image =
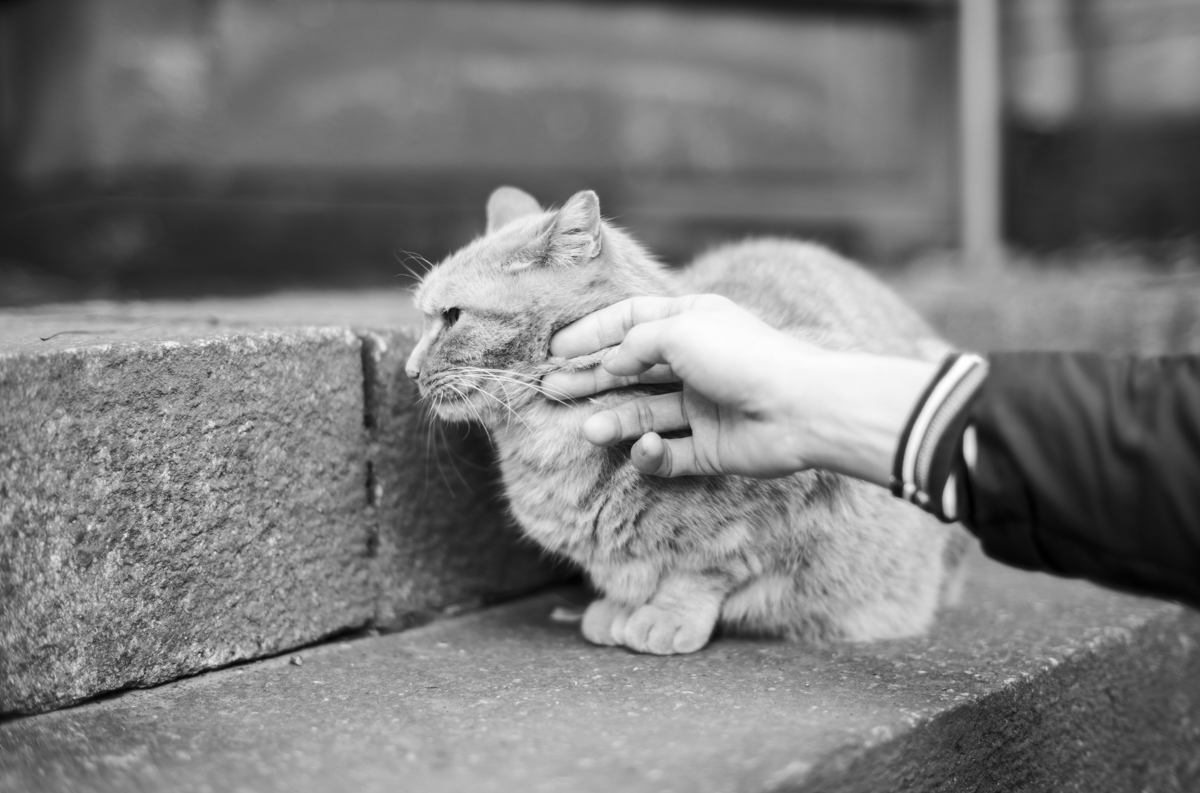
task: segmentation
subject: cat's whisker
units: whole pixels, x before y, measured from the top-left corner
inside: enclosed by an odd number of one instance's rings
[[[462,469],[457,465],[461,463],[477,471],[486,471],[491,475],[492,467],[490,459],[481,464],[466,456],[456,452],[457,447],[451,448],[449,440],[445,440],[445,427],[439,427],[446,444],[446,449],[450,449],[450,465],[471,494],[475,492],[475,488],[471,480],[462,474]],[[487,445],[492,447],[492,438],[485,427],[484,432],[487,436]],[[463,439],[471,432],[469,427],[464,426]]]
[[[422,396],[422,406],[424,410],[424,418],[426,434],[425,479],[425,493],[429,493],[430,475],[430,463],[431,459],[439,471],[440,476],[449,488],[449,483],[441,470],[440,457],[433,432],[436,425],[436,410],[441,401],[440,394],[434,392],[431,399]]]
[[[448,461],[452,470],[458,478],[470,493],[474,493],[474,489],[462,473],[457,464],[461,459],[456,453],[447,438],[445,432],[444,425],[439,424],[437,428],[442,441],[443,446],[446,450],[448,454]]]
[[[402,249],[397,249],[399,252],[404,254],[411,259],[414,259],[432,269],[434,266],[427,258],[418,253],[409,251]]]
[[[429,436],[433,450],[433,459],[442,480],[449,492],[453,493],[454,489],[450,480],[446,474],[442,462],[442,456],[441,452],[442,448],[438,446],[434,437],[433,432],[435,424],[430,421],[429,428]]]
[[[443,478],[449,489],[453,491],[441,465],[441,454],[443,450],[446,452],[450,466],[456,476],[471,493],[475,491],[463,475],[457,464],[459,459],[451,443],[448,439],[445,432],[445,423],[437,419],[436,415],[429,408],[427,418],[428,438],[434,449],[437,456],[435,461]],[[440,443],[437,442],[436,438],[440,438]],[[433,436],[436,430],[437,436]]]
[[[507,411],[508,416],[517,420],[524,426],[527,431],[533,433],[533,427],[508,404],[503,400],[480,387],[476,386],[472,386],[475,392],[487,397],[491,399]]]
[[[431,269],[435,266],[425,258],[419,254],[398,248],[393,251],[393,255],[410,276],[419,282],[422,279],[423,275],[415,270],[409,263],[414,260],[424,265],[427,269]],[[404,254],[405,258],[401,259],[399,254]]]
[[[569,399],[570,395],[564,391],[552,390],[539,381],[531,379],[525,380],[520,378],[533,376],[504,370],[487,369],[478,367],[459,367],[459,370],[499,380],[503,380],[525,388],[548,398],[557,399]]]
[[[429,493],[430,477],[430,465],[431,459],[436,453],[433,432],[434,428],[433,417],[433,407],[430,403],[426,402],[424,406],[425,438],[425,493]]]
[[[509,391],[509,385],[518,385],[523,386],[527,384],[513,378],[499,376],[495,372],[480,372],[480,377],[497,384],[504,393],[504,401],[511,409],[512,397]]]
[[[472,404],[468,394],[465,393],[452,382],[445,384],[460,398],[467,409],[472,412],[477,422],[486,428],[487,424],[479,410],[478,406]],[[496,401],[500,406],[506,409],[515,417],[522,421],[528,430],[533,431],[531,427],[509,406],[501,400],[478,386],[462,384],[477,393]]]
[[[447,434],[448,422],[437,421],[436,428],[449,452],[452,463],[457,470],[460,464],[477,471],[491,471],[491,464],[481,464],[464,455],[455,453],[456,446],[450,440]],[[460,430],[457,444],[465,441],[471,432],[471,424],[467,422],[456,422],[455,424]],[[488,426],[478,425],[488,439],[489,444],[495,445]]]
[[[467,410],[471,413],[476,423],[485,427],[487,426],[480,408],[471,402],[469,392],[465,392],[451,383],[451,389],[459,396]]]
[[[507,402],[490,393],[485,389],[479,386],[471,385],[470,387],[476,392],[492,400],[507,411],[506,421],[514,418],[522,423],[527,430],[531,432],[534,430],[525,419],[517,413],[515,409]],[[482,418],[480,420],[482,424]]]

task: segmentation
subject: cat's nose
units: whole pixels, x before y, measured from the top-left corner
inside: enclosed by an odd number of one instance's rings
[[[414,348],[406,362],[405,371],[409,378],[417,380],[420,376],[424,359],[430,343],[430,337],[427,335],[423,335]]]

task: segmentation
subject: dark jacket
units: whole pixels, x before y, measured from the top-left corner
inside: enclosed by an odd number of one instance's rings
[[[974,426],[977,451],[972,471],[963,476],[964,461],[958,456],[960,520],[980,539],[987,555],[1011,565],[1071,577],[1081,577],[1116,588],[1164,597],[1200,607],[1200,355],[1153,358],[1111,358],[1093,354],[1003,353],[988,356],[988,375],[966,408],[962,426]]]

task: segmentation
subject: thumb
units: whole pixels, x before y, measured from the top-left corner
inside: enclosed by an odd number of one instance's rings
[[[649,432],[636,442],[631,451],[631,459],[634,466],[641,473],[670,478],[700,473],[695,466],[694,442],[692,437],[665,440],[657,433]]]

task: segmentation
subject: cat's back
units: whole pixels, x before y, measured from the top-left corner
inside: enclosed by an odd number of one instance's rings
[[[849,346],[873,352],[925,358],[939,357],[946,348],[920,316],[887,287],[862,268],[822,246],[793,240],[766,238],[721,246],[704,254],[678,275],[683,293],[717,293],[750,310],[770,324],[836,347]]]

